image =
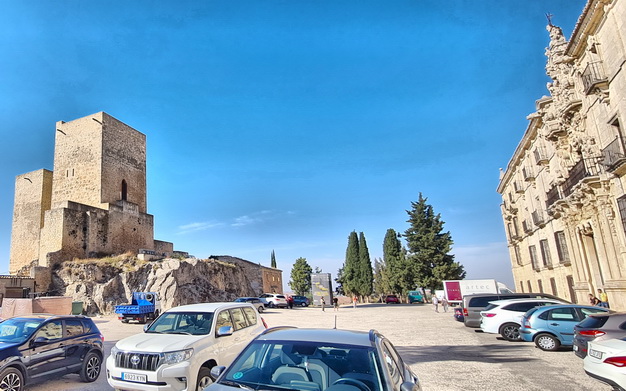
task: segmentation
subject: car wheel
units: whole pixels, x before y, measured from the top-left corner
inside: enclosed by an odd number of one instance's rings
[[[263,313],[264,309],[265,308],[261,305],[257,307],[257,309],[259,313]]]
[[[4,369],[0,374],[0,389],[10,391],[22,391],[24,388],[24,382],[22,373],[18,369],[11,367]]]
[[[94,382],[98,378],[101,371],[102,360],[98,354],[94,352],[88,353],[83,362],[83,365],[80,374],[81,381],[86,382]]]
[[[304,302],[302,303],[301,304],[302,307],[306,307],[308,305]]]
[[[275,308],[275,304],[273,302],[269,302],[269,307],[271,308]]]
[[[121,322],[124,323],[129,323],[129,320],[127,319],[122,319]]]
[[[500,331],[501,336],[508,341],[520,341],[521,337],[519,331],[519,325],[514,323],[505,323],[505,324],[501,326]]]
[[[535,341],[536,346],[541,349],[545,351],[552,351],[557,350],[560,346],[560,341],[552,335],[543,333],[536,336]]]
[[[206,367],[201,367],[198,374],[196,391],[202,391],[212,383],[212,380],[210,376],[210,369]]]

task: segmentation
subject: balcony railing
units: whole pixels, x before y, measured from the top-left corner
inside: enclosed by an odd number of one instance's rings
[[[607,147],[602,150],[603,158],[603,164],[607,169],[607,170],[612,172],[626,163],[626,157],[624,145],[622,139],[616,136],[616,139],[610,143]]]
[[[574,166],[569,172],[569,176],[563,184],[562,186],[563,194],[566,197],[570,195],[573,191],[574,187],[582,180],[586,178],[596,176],[600,174],[600,168],[595,159],[588,158],[590,159],[582,159],[577,163]]]
[[[559,190],[558,186],[554,186],[547,192],[546,201],[546,207],[549,207],[548,208],[552,205],[557,201],[561,199],[560,191]]]
[[[546,152],[544,148],[540,147],[541,148],[536,148],[534,151],[534,156],[537,164],[541,165],[543,164],[547,164],[548,162],[548,157]]]
[[[528,233],[532,232],[532,228],[527,220],[523,220],[522,223],[523,232]]]
[[[537,226],[541,226],[545,225],[545,219],[543,213],[540,211],[533,211],[531,215],[532,217],[533,223]]]
[[[601,61],[597,61],[595,62],[590,62],[585,69],[582,75],[582,80],[585,92],[587,95],[591,93],[594,88],[599,84],[607,81],[607,78],[603,68],[603,65]]]
[[[519,181],[514,181],[513,184],[514,189],[516,193],[522,193],[524,192],[524,188],[523,187]]]

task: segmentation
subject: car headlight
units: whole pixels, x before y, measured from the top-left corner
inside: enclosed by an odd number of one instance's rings
[[[115,357],[120,351],[115,344],[111,349],[111,356]]]
[[[160,355],[162,365],[163,364],[168,364],[170,365],[179,363],[184,361],[188,361],[192,357],[193,353],[193,349],[187,349],[183,350],[177,351],[162,353]]]

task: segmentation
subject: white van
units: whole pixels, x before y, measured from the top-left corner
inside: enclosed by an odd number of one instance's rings
[[[202,390],[211,383],[210,370],[215,365],[228,366],[245,346],[267,327],[251,303],[202,303],[175,307],[165,312],[149,325],[145,327],[144,333],[125,338],[117,342],[106,362],[108,384],[116,389],[127,390],[179,391]]]

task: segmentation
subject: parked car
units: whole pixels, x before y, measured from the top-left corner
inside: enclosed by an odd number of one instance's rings
[[[229,365],[237,355],[249,342],[266,328],[255,307],[249,303],[234,303],[206,303],[187,305],[173,308],[163,313],[155,320],[144,328],[145,332],[119,340],[112,349],[107,361],[107,379],[110,386],[116,389],[131,390],[193,390],[202,389],[211,382],[210,369],[216,365]]]
[[[593,378],[609,385],[615,390],[626,390],[626,341],[623,339],[611,339],[600,341],[589,341],[588,346],[588,354],[584,357],[583,366],[586,373]]]
[[[591,315],[575,326],[574,331],[575,333],[573,343],[573,348],[575,353],[578,357],[583,358],[587,355],[587,343],[593,341],[600,341],[615,338],[622,338],[626,337],[626,313],[600,313]]]
[[[263,303],[259,298],[255,297],[240,297],[235,300],[235,302],[245,302],[250,303],[256,308],[259,313],[264,313],[262,312],[266,309]]]
[[[268,293],[264,293],[259,297],[265,306],[265,307],[274,308],[278,307],[283,308],[288,307],[288,303],[286,298],[284,295],[280,294]]]
[[[395,295],[387,295],[385,299],[385,303],[388,304],[392,303],[393,304],[399,304],[400,302],[397,296]]]
[[[463,296],[462,304],[464,319],[464,323],[466,327],[480,327],[481,319],[480,312],[484,310],[489,304],[490,301],[520,298],[533,298],[556,299],[566,303],[569,302],[549,294],[539,293],[517,293],[495,294],[487,294],[481,293]]]
[[[93,321],[88,317],[70,315],[66,316],[48,315],[27,315],[7,319],[0,324],[0,389],[5,390],[21,391],[25,389],[25,385],[36,379],[46,375],[56,374],[60,376],[69,373],[78,373],[82,382],[93,382],[99,377],[104,353],[103,348],[104,338]]]
[[[389,340],[374,330],[368,332],[331,329],[300,329],[288,327],[282,327],[268,330],[251,342],[227,370],[224,366],[214,367],[210,374],[217,380],[205,390],[210,391],[270,390],[327,391],[417,391],[421,390],[418,378],[404,362]]]
[[[409,291],[408,294],[408,301],[410,304],[415,303],[424,303],[424,297],[421,291]]]
[[[505,339],[509,341],[520,341],[519,328],[521,324],[521,318],[529,309],[540,306],[559,304],[564,304],[563,302],[553,299],[534,299],[523,298],[519,299],[512,299],[492,301],[481,313],[481,323],[480,327],[483,332],[488,333],[499,334]]]
[[[574,326],[591,314],[610,311],[608,309],[596,306],[569,304],[559,305],[537,307],[529,310],[524,316],[519,330],[522,339],[527,342],[534,342],[536,346],[543,350],[550,351],[557,350],[561,346],[573,346]]]
[[[306,297],[305,296],[293,295],[292,297],[294,306],[298,306],[307,307],[309,304],[309,299]]]

